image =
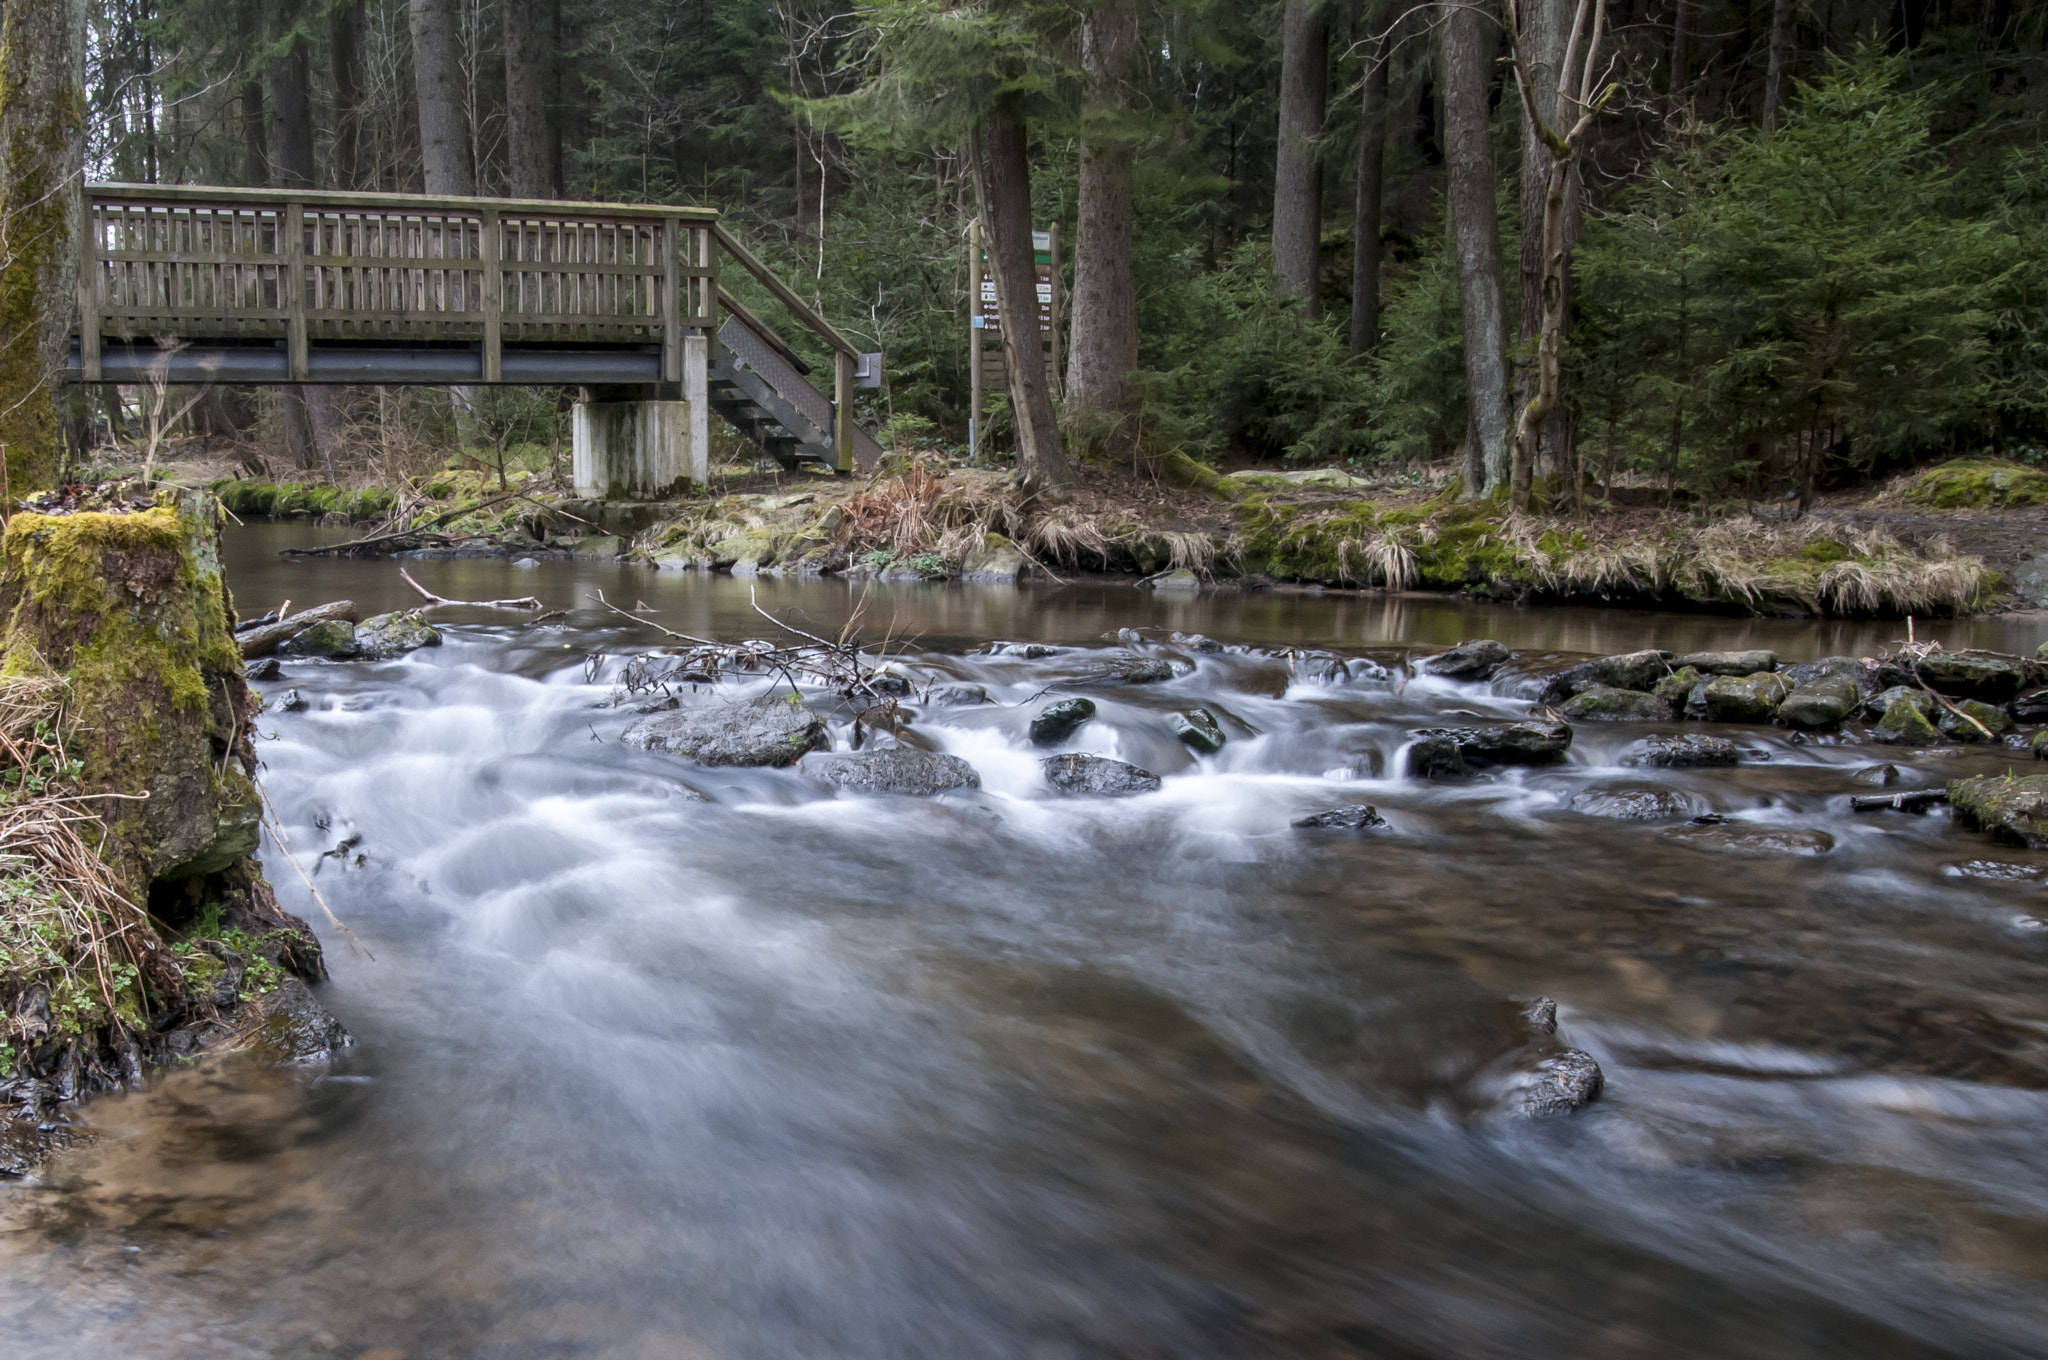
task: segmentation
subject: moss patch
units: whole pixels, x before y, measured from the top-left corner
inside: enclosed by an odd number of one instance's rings
[[[2048,505],[2048,473],[2007,462],[1985,459],[1962,459],[1930,469],[1914,478],[1906,493],[1909,502],[1925,508],[1947,510],[2009,508]]]

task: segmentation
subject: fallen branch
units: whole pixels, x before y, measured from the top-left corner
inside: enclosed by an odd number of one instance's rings
[[[455,605],[475,607],[540,611],[544,606],[540,600],[533,596],[486,601],[451,599],[439,596],[429,591],[410,576],[403,567],[398,571],[403,580],[425,599],[428,607]]]
[[[1918,811],[1928,807],[1943,805],[1949,801],[1946,789],[1933,789],[1891,794],[1853,796],[1851,801],[1853,810],[1861,812],[1894,810],[1905,811]]]
[[[314,624],[337,619],[353,623],[361,620],[353,601],[340,600],[301,611],[286,618],[251,630],[238,636],[236,641],[242,657],[246,660],[268,655],[282,644]]]

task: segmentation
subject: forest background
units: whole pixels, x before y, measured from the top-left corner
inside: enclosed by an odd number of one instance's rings
[[[870,416],[898,446],[959,445],[968,418],[967,224],[1011,208],[1064,229],[1073,333],[1051,390],[993,394],[984,427],[1060,479],[1067,455],[1464,471],[1467,490],[1509,493],[1519,424],[1536,488],[1635,485],[1698,501],[1797,499],[1941,453],[2048,461],[2048,8],[2006,0],[1476,0],[1472,3],[889,0],[853,10],[820,0],[87,0],[88,177],[113,180],[478,194],[711,205],[846,333],[889,358]],[[405,420],[427,445],[460,437],[445,395],[306,390],[278,395],[219,389],[188,416],[203,433],[268,439],[301,467],[343,477],[364,457],[363,423]],[[559,443],[561,393],[482,389],[463,437]],[[1521,418],[1541,389],[1546,203],[1554,199],[1556,403],[1546,416]]]

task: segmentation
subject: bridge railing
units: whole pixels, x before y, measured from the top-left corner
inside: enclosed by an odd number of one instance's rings
[[[725,229],[715,210],[683,207],[188,186],[97,184],[87,186],[81,243],[79,369],[85,382],[103,381],[101,354],[106,338],[132,344],[155,338],[283,343],[289,381],[308,381],[312,344],[463,345],[480,348],[482,381],[500,382],[505,345],[660,347],[662,381],[684,382],[686,335],[714,336],[721,304],[783,350],[787,343],[719,288],[720,257],[727,257],[755,278],[834,354],[835,443],[842,452],[851,448],[853,373],[859,350]]]

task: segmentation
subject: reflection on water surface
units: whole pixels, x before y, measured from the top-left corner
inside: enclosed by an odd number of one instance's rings
[[[997,705],[917,712],[917,737],[976,765],[983,792],[933,801],[836,796],[798,772],[702,770],[618,745],[630,712],[605,706],[622,656],[657,639],[587,607],[543,630],[472,613],[441,648],[381,667],[286,663],[310,710],[264,717],[267,788],[302,849],[361,833],[364,868],[323,861],[321,891],[378,955],[352,955],[330,927],[331,1004],[361,1040],[347,1067],[316,1081],[228,1067],[183,1072],[89,1112],[105,1137],[36,1186],[0,1189],[0,1305],[11,1355],[944,1357],[2039,1355],[2048,1314],[2048,959],[2040,879],[1957,873],[1965,860],[2048,868],[1933,817],[1850,815],[1855,771],[1888,757],[1919,783],[2007,768],[2010,752],[1919,755],[1734,728],[1751,759],[1736,770],[1651,771],[1614,763],[1639,730],[1583,725],[1568,764],[1437,786],[1385,779],[1407,731],[1458,713],[1512,717],[1520,705],[1447,681],[1318,683],[1271,651],[1171,652],[1189,672],[1166,684],[1089,690],[1101,713],[1065,747],[1132,760],[1167,777],[1160,794],[1120,801],[1051,798],[1022,731],[1035,696],[1081,660],[990,653],[992,638],[1097,647],[1119,626],[1204,633],[1235,645],[1398,646],[1491,635],[1528,649],[1773,646],[1790,658],[1883,646],[1897,625],[1819,625],[1279,592],[1168,600],[1107,584],[1058,590],[874,589],[864,605],[871,636],[893,628],[923,671],[986,686]],[[440,594],[646,601],[668,627],[727,638],[767,633],[743,583],[577,564],[416,563]],[[1487,1113],[1487,1063],[1516,1041],[1515,999],[1556,997],[1565,1033],[1607,1070],[1607,1096],[1580,1116],[1531,1126]],[[269,549],[306,531],[258,526],[235,536],[233,579],[243,609],[348,595],[370,610],[408,602],[390,562],[276,562]],[[1630,791],[1835,841],[1823,856],[1736,859],[1588,809],[1643,805]],[[836,627],[857,597],[844,583],[760,582],[760,603],[796,623]],[[1378,806],[1393,830],[1369,838],[1303,837],[1292,818],[1348,801]],[[1201,760],[1167,734],[1166,715],[1197,702],[1217,712],[1232,740]],[[2024,620],[1953,625],[1951,639],[2032,648]],[[294,911],[325,920],[270,846],[271,876]]]

